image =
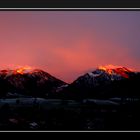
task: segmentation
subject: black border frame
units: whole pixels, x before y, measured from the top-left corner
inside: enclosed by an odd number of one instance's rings
[[[138,0],[1,0],[0,3],[0,8],[139,8],[140,6],[140,1]]]
[[[126,0],[84,0],[86,1],[82,0],[39,0],[41,1],[33,0],[35,1],[26,0],[20,1],[22,0],[13,0],[15,1],[7,0],[2,0],[4,1],[0,1],[0,11],[140,11],[140,1],[138,0],[130,0],[132,1]],[[101,133],[98,133],[100,135],[95,135],[98,136],[105,136],[102,130]],[[115,131],[105,131],[105,132],[109,132],[108,135],[110,135],[110,132],[114,132],[111,134],[115,135],[114,134]],[[133,131],[116,131],[117,132],[135,132]],[[97,132],[98,131],[86,131],[89,132],[94,132],[94,134],[97,134]],[[79,137],[80,135],[82,136],[83,131],[80,131]],[[51,132],[49,131],[43,131],[46,132]],[[39,136],[42,136],[43,135],[39,132],[41,135]],[[140,132],[140,131],[134,131],[136,132]],[[10,132],[14,132],[16,131],[12,131]],[[36,133],[37,134],[36,130],[35,133],[33,135]],[[55,131],[55,134],[57,137],[56,133]],[[130,135],[126,135],[124,136],[128,136]],[[68,137],[67,135],[65,138]],[[67,131],[66,134],[68,134]],[[115,136],[111,137],[113,138]],[[7,132],[6,130],[5,132]],[[30,132],[29,130],[28,132]],[[62,132],[61,130],[60,132]],[[73,132],[72,134],[74,134]],[[16,133],[15,134],[16,136]]]

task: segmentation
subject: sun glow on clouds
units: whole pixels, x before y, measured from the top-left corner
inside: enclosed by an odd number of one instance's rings
[[[59,67],[57,68],[61,70],[53,73],[57,73],[59,76],[60,77],[64,78],[63,75],[65,75],[65,78],[67,82],[72,82],[72,80],[82,73],[86,70],[93,67],[96,63],[97,59],[95,54],[89,49],[92,49],[88,46],[90,45],[88,41],[87,43],[87,40],[80,40],[76,42],[77,43],[73,45],[75,46],[69,47],[65,47],[55,48],[53,51],[53,53],[59,61],[60,65],[63,64],[63,66],[59,68]],[[56,69],[52,68],[51,72],[56,71],[54,70]]]
[[[31,12],[25,11],[27,12],[5,12],[3,11],[0,15],[1,20],[0,25],[1,32],[0,37],[0,69],[7,68],[17,68],[17,65],[24,66],[30,66],[34,68],[42,69],[47,72],[69,83],[76,79],[77,77],[86,72],[91,71],[101,65],[109,65],[107,64],[119,65],[133,69],[140,70],[139,60],[140,60],[139,49],[140,44],[139,39],[140,33],[139,29],[140,21],[140,16],[139,12],[135,13],[136,12],[130,13],[125,11],[125,13],[112,11],[111,12],[91,11],[82,12],[82,11],[77,12],[71,11],[70,12],[66,11],[61,12],[55,11],[49,12],[47,11]]]
[[[106,65],[110,64],[117,65],[121,65],[127,67],[134,68],[135,62],[135,61],[131,55],[129,54],[129,50],[118,45],[118,47],[110,47],[117,45],[110,41],[103,41],[105,40],[100,41],[93,36],[88,38],[84,36],[82,37],[81,35],[77,41],[73,42],[71,47],[67,47],[66,45],[62,46],[53,47],[53,44],[42,45],[41,47],[37,47],[36,45],[32,47],[19,50],[17,55],[16,49],[15,49],[10,52],[10,51],[5,55],[3,57],[7,56],[11,56],[6,59],[4,57],[4,59],[6,63],[4,68],[8,67],[11,68],[19,68],[27,65],[32,67],[42,69],[46,71],[54,76],[59,78],[69,83],[76,79],[79,76],[84,73],[94,69],[99,66],[102,65]],[[11,64],[9,66],[9,63],[13,63]],[[55,42],[59,42],[58,40]]]
[[[62,46],[52,46],[55,45],[48,42],[47,45],[42,45],[41,47],[37,47],[38,45],[33,47],[34,49],[27,48],[23,51],[19,52],[17,52],[23,54],[19,56],[17,56],[18,60],[13,57],[12,58],[13,64],[16,62],[20,63],[21,61],[21,66],[25,66],[27,65],[35,68],[39,68],[44,70],[56,77],[57,77],[69,83],[76,79],[79,76],[90,70],[92,70],[100,65],[106,65],[110,64],[117,65],[121,65],[127,67],[131,67],[130,63],[134,66],[135,62],[129,53],[129,50],[118,45],[113,43],[114,42],[104,40],[100,41],[96,38],[96,35],[88,38],[83,35],[82,35],[74,42],[72,42],[70,47],[69,47],[65,44]],[[16,57],[16,50],[12,52]],[[18,66],[14,65],[13,66],[14,69]],[[55,43],[59,43],[58,39]],[[11,62],[10,59],[9,62]]]

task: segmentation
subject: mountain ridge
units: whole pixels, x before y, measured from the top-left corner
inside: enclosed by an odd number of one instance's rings
[[[25,70],[20,69],[16,69],[14,70],[0,70],[0,82],[1,88],[4,94],[7,92],[17,92],[23,94],[31,95],[42,96],[47,96],[47,94],[49,94],[58,87],[67,84],[61,80],[58,79],[48,73],[44,71],[39,69]]]
[[[73,81],[67,89],[66,87],[63,94],[67,94],[69,99],[70,98],[75,97],[80,99],[85,98],[106,98],[114,96],[126,96],[127,94],[132,96],[136,94],[137,93],[136,90],[138,90],[139,89],[140,73],[127,69],[129,68],[122,67],[118,67],[112,68],[100,67],[83,75],[78,77],[75,81]],[[136,93],[133,93],[134,90]],[[132,93],[129,92],[131,91]]]
[[[86,98],[105,98],[115,96],[127,95],[127,93],[130,95],[130,91],[132,92],[138,90],[139,83],[140,79],[140,73],[138,72],[133,71],[125,67],[118,67],[110,65],[108,66],[101,66],[98,68],[86,73],[85,74],[80,76],[75,80],[72,83],[68,84],[44,71],[39,69],[33,69],[26,67],[16,69],[12,70],[8,69],[9,70],[0,70],[0,89],[1,93],[0,96],[5,96],[5,94],[12,95],[8,93],[17,93],[25,95],[37,97],[52,98],[77,98],[81,99]],[[127,92],[125,95],[126,90]]]

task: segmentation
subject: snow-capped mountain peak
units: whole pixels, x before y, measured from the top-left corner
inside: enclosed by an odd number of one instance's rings
[[[40,96],[44,95],[48,93],[54,92],[57,88],[66,84],[66,83],[56,78],[48,73],[44,71],[39,69],[35,69],[28,67],[20,67],[22,68],[12,69],[0,70],[0,84],[4,85],[0,87],[5,87],[4,92],[16,92],[26,94],[30,94],[28,95],[34,94],[32,95],[37,94]]]
[[[33,69],[29,66],[24,66],[26,67],[21,67],[14,70],[14,72],[22,74],[31,72]]]
[[[125,78],[129,78],[129,73],[133,72],[131,71],[133,70],[120,66],[109,65],[105,66],[101,66],[97,69],[104,71],[110,75],[120,75],[120,76]]]
[[[102,84],[110,83],[110,82],[124,79],[128,79],[131,73],[133,73],[133,71],[127,68],[119,66],[107,65],[109,66],[101,66],[93,71],[91,72],[89,72],[81,76],[76,80],[72,83],[75,84],[81,85],[85,85],[89,87],[95,87]]]

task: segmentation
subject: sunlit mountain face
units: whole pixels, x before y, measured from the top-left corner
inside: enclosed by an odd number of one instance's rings
[[[27,95],[31,95],[41,97],[47,97],[48,94],[53,92],[58,87],[66,84],[66,83],[54,77],[48,73],[40,69],[35,69],[31,67],[27,66],[23,67],[21,67],[13,69],[8,69],[0,70],[0,90],[2,91],[1,94],[2,96],[2,92],[4,95],[9,92],[12,93],[17,93]]]
[[[98,98],[103,98],[115,96],[119,96],[130,95],[130,94],[135,96],[137,94],[136,89],[137,91],[139,87],[140,77],[140,73],[133,70],[132,69],[121,66],[108,65],[106,66],[101,66],[92,71],[89,72],[84,74],[79,77],[74,81],[70,84],[70,86],[66,89],[66,93],[72,97],[76,96],[79,98],[89,98],[87,97],[93,98],[97,97]]]
[[[121,66],[109,65],[105,65],[107,66],[100,66],[94,70],[85,74],[84,75],[79,77],[78,79],[74,81],[74,83],[78,83],[79,81],[87,79],[87,81],[90,85],[91,83],[93,88],[95,86],[97,85],[100,85],[102,83],[110,82],[112,81],[126,79],[130,78],[131,74],[132,74],[136,73],[132,70],[128,68]]]
[[[80,98],[81,97],[88,97],[90,93],[93,95],[97,94],[99,98],[100,97],[103,97],[107,95],[111,91],[113,95],[118,89],[120,90],[124,89],[127,90],[130,83],[130,86],[133,84],[137,85],[139,83],[135,80],[139,75],[140,74],[131,69],[121,66],[107,65],[105,66],[100,66],[92,71],[89,72],[84,74],[79,77],[74,81],[72,83],[68,84],[46,72],[44,70],[32,68],[33,67],[27,66],[20,67],[13,69],[6,69],[0,70],[0,85],[1,95],[4,95],[8,93],[8,92],[13,93],[19,93],[19,94],[35,96],[40,97],[48,97],[60,98],[66,95],[66,96],[69,95],[74,97],[78,93]],[[106,95],[102,93],[106,92],[107,92]],[[120,94],[120,91],[118,91],[118,94]],[[131,84],[132,80],[134,83]],[[56,96],[59,95],[61,96]]]
[[[30,73],[32,71],[32,67],[26,66],[24,67],[22,67],[15,70],[16,73],[24,74],[25,73]]]
[[[129,73],[130,73],[134,72],[132,70],[121,66],[108,65],[106,66],[101,66],[97,69],[102,70],[106,72],[111,75],[113,75],[115,73],[125,78],[129,78]]]

